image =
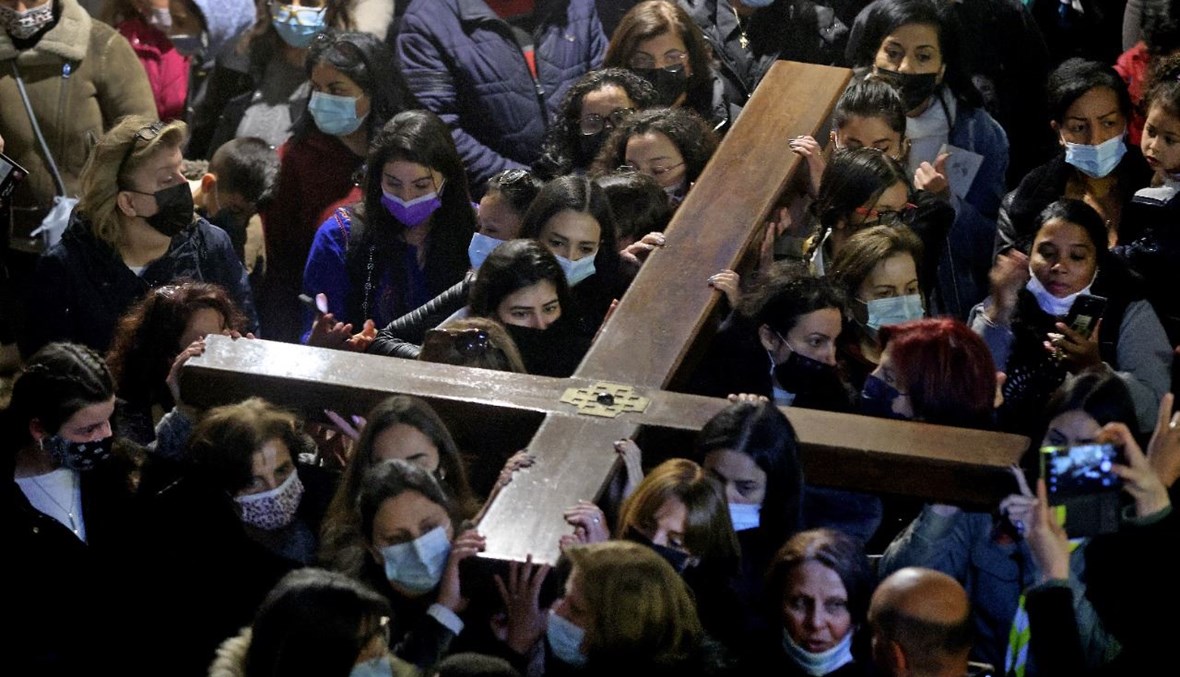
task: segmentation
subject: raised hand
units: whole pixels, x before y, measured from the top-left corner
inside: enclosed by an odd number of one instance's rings
[[[1125,424],[1112,422],[1102,427],[1096,438],[1099,442],[1110,443],[1121,447],[1126,464],[1113,464],[1113,472],[1123,480],[1123,488],[1135,501],[1137,515],[1142,517],[1154,514],[1168,507],[1170,503],[1168,492],[1163,482],[1141,450],[1133,435]]]
[[[496,585],[506,610],[506,630],[502,639],[514,651],[519,654],[526,654],[545,633],[547,625],[547,614],[540,609],[539,598],[543,583],[551,568],[550,564],[534,565],[530,553],[524,563],[512,561],[509,566],[507,583],[498,573],[494,577]]]
[[[1180,476],[1180,412],[1173,414],[1174,395],[1168,392],[1161,400],[1157,422],[1147,448],[1147,457],[1149,463],[1159,477],[1164,486],[1170,488]]]
[[[459,568],[462,561],[486,549],[486,538],[473,529],[461,533],[454,541],[439,588],[438,603],[456,613],[461,613],[466,607],[468,600],[461,595]]]
[[[951,154],[943,153],[936,158],[934,163],[922,162],[916,170],[913,182],[915,189],[932,193],[945,200],[950,198],[950,188],[945,169],[946,163]]]
[[[172,364],[166,379],[166,384],[169,390],[173,400],[176,405],[181,405],[179,385],[179,376],[181,369],[186,362],[193,357],[201,355],[205,352],[206,347],[204,337],[193,342],[177,355]]]
[[[1025,536],[1042,583],[1052,580],[1065,580],[1069,578],[1069,545],[1066,531],[1057,521],[1054,514],[1048,506],[1046,485],[1044,479],[1038,479],[1036,496],[1030,516],[1031,521]]]
[[[1009,325],[1016,305],[1018,292],[1026,285],[1030,277],[1028,256],[1016,250],[1011,250],[998,256],[989,274],[990,293],[991,299],[985,310],[985,314],[994,325]]]

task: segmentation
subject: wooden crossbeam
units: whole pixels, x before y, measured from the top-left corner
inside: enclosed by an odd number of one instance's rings
[[[206,354],[187,363],[181,378],[183,400],[199,406],[212,406],[255,395],[313,414],[326,406],[344,412],[364,412],[381,399],[397,392],[421,396],[437,407],[459,439],[478,445],[493,437],[513,450],[526,443],[538,462],[519,473],[489,508],[480,525],[489,545],[483,560],[557,561],[559,536],[570,532],[561,512],[579,499],[598,500],[619,465],[612,442],[645,429],[695,431],[728,404],[722,400],[671,392],[664,389],[682,377],[711,324],[719,294],[705,284],[709,275],[723,268],[736,268],[751,247],[780,194],[803,165],[787,144],[792,137],[819,132],[851,75],[848,70],[788,62],[775,63],[666,230],[666,246],[651,255],[572,378],[559,379],[462,368],[268,342],[209,338]],[[968,505],[992,505],[1008,491],[1007,467],[1018,460],[1029,441],[1015,436],[790,408],[784,410],[799,433],[806,476],[813,483],[871,491],[885,491]],[[567,388],[588,388],[600,381],[629,385],[651,401],[646,411],[609,418],[587,417],[560,400]]]

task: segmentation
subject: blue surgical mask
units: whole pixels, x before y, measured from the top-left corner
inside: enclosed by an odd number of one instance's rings
[[[555,656],[563,662],[575,667],[582,667],[586,662],[586,656],[581,653],[581,645],[584,639],[585,630],[550,609],[546,633],[547,640]]]
[[[170,29],[172,25],[172,19],[169,7],[152,7],[146,18],[147,23],[158,30],[166,34]]]
[[[393,677],[394,673],[392,662],[388,656],[384,656],[367,661],[363,663],[355,664],[350,672],[349,677]]]
[[[468,255],[472,268],[477,270],[495,248],[505,241],[498,239],[476,232],[473,236],[468,248]]]
[[[848,632],[843,639],[830,649],[819,653],[813,653],[795,643],[789,632],[784,627],[783,634],[783,648],[788,657],[807,674],[816,677],[829,674],[853,660],[851,651],[852,631]]]
[[[893,386],[876,376],[870,374],[865,380],[860,399],[860,413],[867,416],[890,419],[904,419],[905,417],[893,411],[893,402],[903,394]]]
[[[584,256],[576,261],[572,261],[564,257],[556,256],[558,262],[565,274],[569,286],[572,287],[594,274],[596,271],[594,262],[597,252],[594,254]]]
[[[307,48],[314,37],[325,29],[326,9],[277,4],[271,6],[272,25],[285,43],[296,48]]]
[[[417,595],[423,594],[435,588],[441,580],[451,548],[451,543],[444,528],[440,526],[435,528],[412,541],[382,548],[380,552],[384,561],[384,569],[387,579],[412,594]]]
[[[760,525],[760,505],[754,504],[734,503],[730,502],[728,506],[733,527],[735,532],[758,528]]]
[[[1121,134],[1097,145],[1077,144],[1066,142],[1066,162],[1092,178],[1101,178],[1110,174],[1118,165],[1127,151],[1124,135]]]
[[[868,317],[866,326],[875,332],[884,326],[899,324],[909,321],[923,318],[925,314],[921,296],[916,294],[876,299],[866,302]]]
[[[358,116],[356,110],[357,98],[351,97],[334,95],[321,92],[313,92],[308,103],[308,110],[312,116],[316,125],[323,133],[335,136],[345,136],[357,130],[367,116]]]
[[[767,7],[773,4],[775,0],[739,0],[741,5],[751,8],[762,8]]]

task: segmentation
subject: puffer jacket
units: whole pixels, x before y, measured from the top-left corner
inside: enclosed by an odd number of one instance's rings
[[[537,76],[534,80],[511,29],[483,0],[414,0],[407,6],[396,41],[396,49],[406,81],[421,103],[449,124],[468,174],[473,196],[478,199],[488,178],[504,169],[529,167],[539,158],[542,139],[568,88],[585,73],[601,66],[607,43],[592,0],[537,0],[534,13],[535,25],[533,32]]]
[[[66,340],[85,344],[103,353],[108,349],[118,318],[137,300],[154,288],[180,280],[219,283],[248,318],[250,331],[256,331],[257,321],[247,274],[234,250],[227,233],[199,218],[188,228],[173,238],[167,252],[144,269],[140,276],[132,272],[110,245],[94,236],[88,220],[75,210],[61,241],[40,257],[30,284],[26,308],[38,310],[36,320],[30,323],[20,345],[24,355],[29,355],[48,342]]]
[[[13,64],[18,66],[39,124],[70,195],[78,195],[79,177],[93,143],[122,117],[132,113],[155,118],[156,106],[148,79],[128,41],[109,26],[91,18],[76,0],[58,0],[61,8],[58,22],[31,48],[18,50],[6,31],[0,32],[0,134],[5,139],[5,153],[30,172],[12,195],[14,246],[34,244],[23,238],[38,225],[57,193],[49,166],[36,139],[14,78]]]
[[[165,34],[137,16],[118,23],[117,29],[130,43],[146,73],[154,95],[158,115],[161,120],[183,119],[188,88],[189,68],[189,58],[179,53]]]

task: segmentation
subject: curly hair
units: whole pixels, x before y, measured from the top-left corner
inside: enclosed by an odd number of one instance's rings
[[[155,289],[130,307],[119,320],[106,360],[112,374],[119,397],[128,401],[153,404],[158,403],[168,410],[174,403],[165,381],[174,359],[186,346],[177,345],[194,314],[202,309],[212,309],[221,315],[226,329],[243,330],[247,325],[247,319],[220,285],[201,282],[184,282]]]
[[[685,176],[688,184],[695,182],[717,148],[719,141],[717,134],[703,118],[692,110],[681,108],[644,110],[631,117],[608,137],[591,167],[591,175],[596,177],[610,174],[626,162],[626,148],[628,142],[632,137],[656,131],[668,138],[679,150],[685,162]]]
[[[534,166],[534,170],[545,180],[587,169],[595,158],[587,153],[581,141],[584,137],[581,131],[582,104],[587,94],[614,86],[622,89],[635,109],[642,110],[656,105],[657,94],[653,86],[647,81],[625,68],[607,68],[588,72],[568,89],[561,105],[559,114],[548,131],[542,145],[541,156]]]

